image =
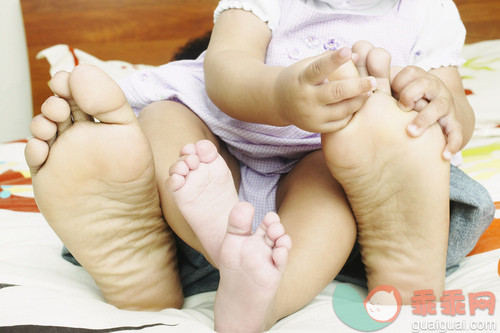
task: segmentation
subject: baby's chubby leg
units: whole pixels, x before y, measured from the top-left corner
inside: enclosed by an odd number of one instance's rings
[[[321,151],[315,151],[301,159],[289,173],[281,178],[277,192],[277,199],[278,213],[286,230],[293,242],[293,247],[290,252],[288,264],[278,291],[273,312],[275,321],[298,310],[313,300],[338,274],[346,262],[353,248],[356,238],[356,224],[347,199],[341,186],[331,175]]]
[[[410,138],[406,133],[406,127],[415,116],[415,112],[404,112],[398,108],[395,100],[387,93],[376,91],[367,101],[363,108],[356,113],[348,125],[339,131],[322,135],[323,150],[331,173],[343,186],[357,221],[358,229],[358,240],[361,247],[361,254],[366,268],[369,290],[386,283],[400,290],[404,303],[409,303],[414,290],[433,289],[438,298],[444,287],[444,283],[449,217],[449,164],[440,157],[445,144],[445,139],[438,125],[431,127],[419,138]],[[374,57],[366,63],[368,74],[389,77],[389,57],[378,50],[371,54],[361,56]]]

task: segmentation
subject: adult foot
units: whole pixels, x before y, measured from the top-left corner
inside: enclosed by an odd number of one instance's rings
[[[391,56],[385,49],[374,47],[369,41],[357,41],[352,48],[352,52],[358,55],[358,59],[356,63],[356,67],[360,77],[373,76],[377,81],[377,91],[385,93],[389,95],[391,94],[390,78],[390,66]]]
[[[253,207],[247,203],[239,203],[232,210],[230,216],[226,234],[221,245],[219,262],[220,282],[215,301],[215,329],[219,332],[260,332],[269,324],[274,298],[278,289],[288,258],[288,253],[291,247],[291,239],[285,232],[277,214],[273,213],[267,214],[254,234],[250,234],[253,217]]]
[[[35,197],[40,210],[50,225],[70,251],[95,280],[107,301],[120,308],[139,310],[157,310],[169,307],[179,307],[182,303],[182,293],[177,270],[175,244],[172,235],[162,217],[157,190],[153,160],[149,144],[123,94],[114,81],[97,68],[89,65],[79,65],[72,73],[60,72],[51,79],[50,86],[56,96],[48,98],[42,106],[42,114],[33,119],[31,126],[34,137],[27,143],[25,155],[32,174]],[[94,123],[94,117],[100,121]]]
[[[348,126],[339,131],[322,135],[324,153],[331,173],[343,186],[358,224],[358,237],[362,258],[366,268],[369,290],[385,283],[399,289],[404,303],[409,303],[414,290],[433,289],[438,298],[444,287],[444,281],[449,215],[449,164],[441,159],[441,152],[446,142],[438,125],[431,127],[418,139],[409,137],[406,133],[406,127],[415,116],[415,112],[404,112],[398,108],[395,100],[388,93],[376,91],[367,101],[361,110],[356,113]],[[389,64],[386,60],[378,71],[386,78],[389,74]]]

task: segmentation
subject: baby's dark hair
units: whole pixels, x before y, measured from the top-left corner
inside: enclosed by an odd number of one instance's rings
[[[179,60],[196,59],[201,53],[207,49],[211,34],[210,30],[203,35],[199,37],[193,39],[187,42],[185,45],[178,49],[174,56],[173,55],[172,61]]]

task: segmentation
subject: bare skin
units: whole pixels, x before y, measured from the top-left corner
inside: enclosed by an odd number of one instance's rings
[[[109,303],[121,308],[139,310],[155,310],[167,307],[178,307],[183,303],[175,261],[175,251],[171,236],[162,219],[156,194],[157,180],[165,185],[162,172],[155,174],[149,147],[118,86],[96,68],[83,65],[70,74],[64,73],[58,74],[51,83],[52,89],[60,97],[51,97],[43,108],[43,115],[33,120],[32,128],[35,136],[26,147],[26,157],[32,171],[36,197],[47,220],[70,250],[96,281]],[[265,293],[255,293],[254,304],[258,302],[267,303],[269,307],[258,307],[255,316],[249,316],[244,307],[237,307],[231,296],[242,280],[231,276],[242,274],[233,269],[223,270],[226,282],[217,297],[217,310],[231,308],[230,316],[218,314],[217,325],[223,330],[233,331],[233,326],[247,320],[253,323],[246,326],[254,332],[269,328],[280,318],[299,309],[316,295],[339,271],[348,255],[354,239],[354,233],[338,233],[338,229],[327,226],[339,216],[348,219],[348,229],[353,230],[348,208],[342,191],[336,182],[324,180],[329,176],[325,167],[310,173],[311,165],[325,164],[320,153],[315,153],[301,162],[280,184],[279,206],[298,245],[288,270],[283,271],[284,261],[279,249],[275,255],[274,247],[288,248],[286,237],[276,236],[276,227],[261,229],[248,244],[263,249],[265,258],[279,264],[270,265],[275,277],[266,276],[268,287]],[[159,187],[162,198],[163,213],[189,245],[200,250],[211,260],[210,252],[203,248],[198,237],[180,214],[177,207],[170,202],[163,185]],[[174,128],[183,128],[182,121],[191,129],[200,124],[199,119],[178,103],[166,102],[159,105],[180,116]],[[183,137],[172,134],[173,147],[167,148],[166,154],[155,155],[154,163],[162,165],[162,157],[172,158],[176,145],[197,137],[213,139],[208,130],[198,126],[199,131]],[[334,204],[326,211],[318,210],[312,214],[302,210],[312,202],[334,203],[340,199],[341,204]],[[243,213],[235,213],[234,226],[241,220],[245,234],[252,215],[243,209]],[[339,252],[339,257],[332,257],[332,263],[327,265],[318,257],[312,255],[318,251]],[[147,124],[156,105],[139,117],[142,124]],[[262,223],[280,226],[276,215],[270,215]],[[217,263],[231,268],[232,256],[228,255]],[[301,223],[311,218],[309,232],[304,231]],[[139,246],[144,239],[144,247],[130,246],[130,239],[136,239]],[[237,184],[238,173],[233,171],[230,183]],[[148,290],[144,285],[145,279],[156,283]],[[141,227],[128,229],[131,220],[138,223]],[[322,189],[313,196],[307,188]],[[225,156],[228,165],[235,165],[230,156]],[[91,122],[91,115],[102,121],[98,123]],[[297,298],[291,291],[301,290]],[[316,234],[324,235],[324,240],[317,239]],[[159,152],[162,145],[152,145]],[[317,269],[320,265],[324,270],[318,274]],[[283,281],[275,276],[288,276]],[[159,133],[167,133],[164,125]],[[325,222],[320,216],[330,216]],[[267,319],[253,321],[253,317]],[[308,281],[302,285],[296,281]],[[155,131],[148,131],[150,137]],[[331,241],[338,236],[338,241]],[[261,246],[264,239],[266,246]]]
[[[155,172],[149,144],[121,91],[111,79],[98,69],[87,65],[80,65],[71,74],[60,72],[50,82],[51,89],[57,96],[49,97],[42,107],[42,115],[34,118],[31,128],[35,137],[29,141],[26,147],[26,158],[32,174],[35,197],[41,211],[51,226],[76,258],[95,280],[107,301],[120,308],[134,310],[158,310],[169,307],[181,307],[183,299],[177,269],[176,252],[171,233],[162,216],[155,181]],[[93,122],[92,117],[99,119],[101,123]],[[128,145],[122,144],[125,138]]]
[[[163,214],[180,237],[195,249],[199,249],[210,261],[213,251],[205,250],[198,237],[183,217],[166,186],[164,168],[155,174],[150,148],[134,116],[124,100],[119,87],[95,67],[79,66],[72,74],[64,73],[58,74],[51,83],[52,89],[60,97],[50,97],[43,109],[43,115],[33,120],[32,129],[36,137],[27,144],[26,157],[32,171],[36,197],[46,219],[70,250],[96,281],[109,303],[124,309],[156,310],[166,307],[179,307],[183,300],[175,263],[175,248],[159,207],[156,187],[159,182]],[[354,241],[354,222],[341,188],[329,175],[320,152],[316,152],[299,163],[295,169],[280,182],[279,199],[280,214],[286,217],[286,232],[298,242],[286,270],[282,271],[283,264],[272,266],[283,279],[273,278],[269,280],[273,293],[266,292],[268,307],[260,308],[255,317],[267,319],[254,321],[257,332],[269,328],[280,318],[301,308],[329,283],[342,267]],[[155,152],[154,163],[162,167],[177,162],[180,147],[186,142],[209,138],[216,145],[217,141],[195,115],[179,103],[163,102],[151,106],[138,118]],[[240,315],[224,316],[218,315],[218,325],[229,327],[244,320],[253,321],[243,309],[231,306],[232,299],[228,298],[237,284],[224,283],[217,300],[218,307],[235,309]],[[218,146],[231,170],[233,186],[237,185],[239,175],[233,159]],[[169,117],[176,114],[177,123],[153,121],[156,110]],[[339,253],[327,265],[318,251]],[[323,209],[308,213],[306,206],[323,201]],[[144,280],[152,281],[150,290],[144,287]],[[101,120],[98,124],[90,121],[92,115]],[[251,221],[247,211],[241,220]],[[225,273],[226,280],[239,282]],[[272,247],[267,242],[264,250],[269,252]],[[156,132],[152,126],[158,124],[162,127]],[[307,230],[302,226],[303,220],[308,222]],[[266,231],[264,239],[272,239]],[[263,237],[251,238],[262,242]],[[347,228],[339,233],[342,224]],[[232,318],[228,324],[223,318]],[[263,301],[260,296],[254,302]],[[274,217],[265,221],[273,222]]]
[[[262,323],[266,321],[285,268],[291,243],[290,237],[285,234],[283,226],[275,213],[267,214],[257,230],[252,235],[251,230],[253,215],[253,208],[249,203],[240,203],[230,171],[222,157],[218,154],[215,146],[208,139],[197,143],[187,145],[182,149],[180,160],[172,166],[168,185],[179,208],[184,215],[220,272],[221,278],[216,296],[215,309],[215,329],[220,332],[259,332],[262,328]]]
[[[61,88],[53,87],[58,107],[46,105],[43,117],[35,119],[32,128],[36,137],[27,146],[27,159],[33,174],[36,195],[45,217],[74,254],[95,279],[110,303],[126,308],[148,309],[179,305],[182,301],[171,239],[162,219],[156,189],[158,183],[163,214],[174,231],[192,247],[200,251],[217,267],[223,263],[219,245],[209,247],[204,234],[182,216],[171,192],[164,186],[167,176],[165,166],[177,162],[179,149],[187,143],[207,139],[214,143],[227,163],[232,177],[225,177],[225,188],[231,188],[235,207],[242,207],[233,196],[239,175],[235,163],[202,122],[185,107],[173,102],[156,103],[141,114],[140,120],[151,145],[151,149],[117,86],[102,93],[89,88],[107,80],[80,80],[83,70],[76,70]],[[216,324],[222,330],[233,331],[234,325],[242,321],[257,319],[257,324],[249,326],[249,332],[267,329],[281,318],[303,307],[337,275],[351,251],[356,232],[351,205],[364,233],[375,237],[383,235],[370,221],[385,220],[394,216],[394,197],[405,205],[405,199],[367,177],[364,185],[371,184],[388,197],[386,209],[363,210],[379,203],[369,199],[380,198],[354,181],[363,174],[360,165],[372,166],[369,153],[363,152],[368,140],[370,144],[401,141],[397,155],[375,150],[381,162],[373,165],[371,177],[382,175],[389,177],[400,172],[399,168],[415,171],[431,164],[418,164],[422,157],[410,156],[409,152],[429,156],[433,153],[425,145],[439,146],[434,139],[444,139],[435,134],[427,141],[411,141],[427,143],[420,145],[407,145],[409,138],[403,130],[403,135],[389,133],[406,127],[407,119],[398,115],[391,117],[395,105],[388,95],[375,93],[343,130],[324,138],[325,154],[314,152],[304,158],[279,183],[277,203],[282,224],[294,242],[285,271],[282,264],[265,266],[282,279],[270,278],[272,292],[263,292],[263,302],[262,312],[246,317],[245,307],[238,307],[230,296],[241,280],[242,269],[236,270],[234,275],[224,273],[217,301],[219,308],[234,310],[229,317],[217,313]],[[404,246],[400,243],[368,241],[361,241],[368,269],[379,259],[383,268],[404,271],[409,267],[396,260],[382,261],[397,252],[391,246]],[[408,273],[393,279],[374,267],[368,274],[372,287],[385,282],[398,288],[419,287],[418,280],[426,276]],[[222,219],[216,233],[223,244],[227,235],[249,239],[246,232],[226,231],[242,222],[242,231],[252,215],[244,209],[230,218]],[[127,304],[137,293],[145,276],[156,277],[149,293],[132,305]],[[195,152],[183,152],[187,173],[173,166],[169,173],[184,177],[197,169],[192,165]],[[262,247],[262,240],[273,239],[266,229],[262,237],[252,238],[263,249],[268,260],[273,257],[274,249],[279,242]],[[110,211],[104,228],[100,216],[91,216],[103,202],[109,202]],[[388,220],[389,233],[394,231],[397,237],[407,236],[413,246],[421,246],[419,242],[411,239],[412,233],[392,227],[397,224]],[[130,238],[147,239],[149,248],[130,247]],[[123,221],[140,221],[141,228],[123,228]],[[401,154],[408,156],[409,164],[391,164],[392,159],[402,159]],[[73,105],[75,122],[68,121],[68,104]],[[104,236],[106,241],[88,242],[96,233]],[[172,180],[172,188],[180,189],[187,184]],[[107,258],[106,266],[94,267],[99,258]],[[447,244],[441,242],[436,232],[430,240],[434,244]],[[334,177],[338,178],[348,194],[351,206],[347,201],[344,191]],[[98,124],[89,121],[89,114],[103,121]],[[157,168],[156,181],[151,152],[152,147]],[[280,223],[273,217],[264,221],[274,225]],[[409,170],[400,177],[408,184]],[[109,276],[110,268],[124,274]],[[131,172],[116,173],[117,164],[121,171],[130,167]],[[340,153],[347,157],[340,161],[335,157]],[[124,237],[115,237],[117,231],[124,231]],[[242,259],[241,252],[237,255],[227,260]],[[72,198],[65,207],[63,198]],[[425,229],[417,223],[418,230],[421,234]],[[60,135],[54,141],[55,127]],[[369,258],[373,253],[384,258]],[[373,115],[362,121],[361,115]],[[434,192],[440,201],[444,195]],[[367,128],[359,124],[378,125]],[[121,276],[131,277],[125,283]],[[226,208],[224,214],[228,217],[230,209]],[[158,117],[165,117],[163,122],[158,121]],[[368,201],[362,194],[366,190]],[[424,206],[430,202],[418,202]]]
[[[288,259],[288,253],[292,245],[290,237],[286,234],[277,214],[268,212],[255,232],[251,235],[251,230],[253,215],[253,209],[249,204],[239,203],[232,209],[226,235],[221,245],[219,261],[220,281],[215,300],[215,329],[219,332],[261,332],[264,328],[263,323],[268,322]]]
[[[216,147],[207,139],[194,144],[189,144],[182,148],[180,160],[170,167],[170,176],[167,182],[167,187],[172,191],[173,197],[178,207],[197,236],[208,255],[218,268],[221,245],[227,231],[228,219],[232,208],[239,203],[238,196],[231,173],[224,160],[218,153]]]
[[[375,85],[371,80],[340,75],[341,80],[330,79],[331,74],[353,57],[344,49],[301,60],[287,67],[269,66],[265,63],[269,44],[273,35],[267,24],[249,12],[235,9],[225,11],[219,16],[214,28],[204,63],[206,88],[210,98],[222,111],[239,120],[280,126],[292,124],[307,131],[323,133],[323,148],[326,161],[334,179],[344,187],[360,229],[360,243],[364,244],[363,257],[367,264],[370,289],[383,282],[401,289],[404,301],[408,302],[412,292],[425,286],[439,294],[443,287],[449,213],[448,209],[449,165],[446,161],[468,142],[474,126],[473,113],[465,95],[457,68],[449,66],[427,71],[410,65],[395,74],[390,86],[389,62],[370,61],[371,48],[352,50],[359,54],[358,67],[378,79]],[[380,89],[386,93],[375,92],[367,101],[366,94],[369,86]],[[377,238],[388,237],[396,242],[378,242]],[[388,87],[392,88],[401,108],[390,95]],[[279,213],[286,227],[288,218],[280,209]],[[400,272],[390,277],[388,271]],[[384,229],[378,225],[379,221],[384,221]],[[374,267],[380,258],[380,268]],[[356,85],[366,89],[352,89]],[[401,112],[414,109],[419,112]],[[442,150],[436,155],[436,147]]]
[[[351,252],[356,236],[355,221],[342,188],[331,176],[321,151],[316,151],[303,158],[289,174],[283,176],[279,183],[276,201],[281,222],[294,244],[289,253],[289,259],[279,287],[269,309],[264,322],[260,323],[263,330],[268,329],[278,320],[298,310],[313,299],[337,275]],[[234,181],[234,186],[238,188],[240,175],[238,163],[196,115],[182,104],[170,101],[159,101],[151,104],[140,112],[139,121],[149,140],[153,151],[158,185],[163,213],[173,231],[189,245],[203,254],[208,261],[217,266],[209,246],[205,250],[200,231],[195,229],[186,221],[166,184],[172,169],[168,167],[177,162],[183,146],[203,140],[209,140],[214,144],[228,166]],[[233,317],[234,322],[250,319],[246,312],[244,318]],[[227,220],[222,220],[225,226],[221,229],[227,228]],[[310,207],[318,207],[311,211]]]
[[[414,290],[431,289],[438,295],[443,291],[444,283],[449,217],[449,163],[440,157],[446,143],[440,127],[436,124],[427,129],[419,139],[409,137],[404,128],[415,118],[415,112],[403,112],[390,95],[390,91],[379,90],[370,97],[363,108],[357,112],[348,125],[339,131],[322,135],[322,141],[326,159],[333,176],[341,183],[346,193],[356,218],[362,258],[366,267],[369,290],[384,283],[392,285],[400,291],[404,303],[409,304]],[[366,64],[368,74],[389,79],[389,57],[379,50],[363,56],[369,60]],[[360,53],[368,50],[361,47]]]

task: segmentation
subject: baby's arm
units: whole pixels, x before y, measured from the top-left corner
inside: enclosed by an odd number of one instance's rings
[[[456,67],[450,66],[426,71],[417,67],[409,66],[400,71],[395,77],[392,83],[392,87],[399,99],[401,106],[419,111],[418,115],[409,126],[409,134],[413,136],[419,136],[426,128],[434,123],[438,122],[447,138],[447,144],[442,155],[448,160],[467,144],[471,137],[475,126],[475,120],[473,110],[466,97],[462,83],[461,77]]]
[[[266,66],[265,61],[266,51],[271,38],[271,32],[266,24],[250,12],[235,9],[225,11],[218,17],[207,52],[205,60],[205,76],[207,93],[213,102],[226,114],[243,121],[279,126],[295,125],[305,130],[316,132],[334,131],[345,126],[353,113],[361,108],[366,98],[364,94],[375,88],[373,78],[356,78],[340,80],[330,82],[325,79],[343,64],[351,60],[352,52],[346,49],[325,53],[317,57],[305,59],[287,67]]]
[[[394,79],[392,87],[400,101],[400,105],[420,112],[407,129],[410,136],[419,136],[429,126],[437,122],[441,127],[447,138],[447,144],[443,152],[443,157],[448,159],[466,145],[472,135],[475,123],[473,111],[466,98],[459,73],[457,67],[463,60],[460,56],[465,39],[466,31],[457,8],[452,0],[421,0],[418,7],[423,11],[417,17],[425,18],[418,37],[413,47],[411,62],[415,65],[404,68]],[[421,68],[435,68],[428,71]]]

